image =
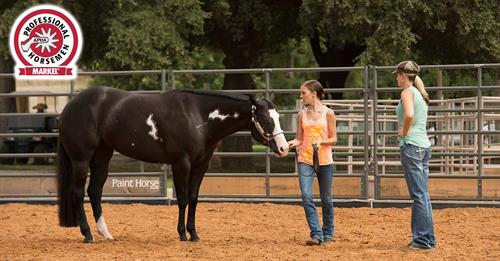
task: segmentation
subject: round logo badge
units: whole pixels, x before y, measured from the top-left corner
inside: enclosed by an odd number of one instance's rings
[[[71,79],[75,79],[77,75],[77,68],[75,64],[80,54],[83,42],[82,35],[79,25],[75,18],[67,11],[57,6],[51,5],[38,5],[23,12],[16,20],[10,32],[10,47],[11,53],[16,61],[15,74],[17,79],[59,79],[64,80]]]

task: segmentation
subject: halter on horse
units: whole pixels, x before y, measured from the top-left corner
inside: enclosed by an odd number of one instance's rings
[[[107,239],[113,239],[107,228],[101,206],[102,189],[107,178],[109,162],[115,150],[126,156],[148,162],[172,164],[173,175],[179,209],[178,232],[182,241],[187,240],[186,229],[190,233],[191,241],[199,241],[195,226],[195,215],[199,188],[217,143],[223,138],[241,130],[250,128],[253,138],[271,148],[280,158],[288,155],[288,145],[279,124],[279,115],[272,103],[266,99],[258,100],[242,95],[230,95],[217,92],[185,90],[177,90],[158,95],[146,94],[137,94],[104,87],[94,87],[83,92],[69,102],[61,114],[60,119],[58,152],[58,180],[59,214],[60,225],[66,227],[79,226],[85,242],[94,242],[84,211],[83,202],[88,167],[91,173],[87,191],[99,232]],[[187,225],[185,223],[185,208],[189,206]]]

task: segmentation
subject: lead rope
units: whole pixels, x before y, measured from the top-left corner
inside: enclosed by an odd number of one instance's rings
[[[319,161],[318,146],[315,142],[312,146],[313,146],[313,167],[316,174],[319,174],[320,164],[319,166]]]
[[[290,148],[290,151],[294,152],[295,164],[296,169],[295,167],[295,169],[298,174],[298,152],[296,147],[292,147],[294,148]]]

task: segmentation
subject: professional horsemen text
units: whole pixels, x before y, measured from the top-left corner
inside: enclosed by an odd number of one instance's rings
[[[59,19],[52,17],[43,16],[34,19],[26,25],[22,33],[23,35],[27,36],[26,45],[37,44],[47,44],[53,41],[61,41],[71,36],[69,33],[69,28]],[[66,44],[63,44],[58,52],[50,57],[41,57],[34,52],[31,48],[25,47],[24,51],[29,51],[28,58],[37,63],[46,65],[57,64],[62,60],[66,58],[65,57],[70,51],[70,46]],[[34,70],[33,74],[57,74],[57,70],[52,70],[44,68],[38,68],[41,70]],[[41,33],[39,32],[41,27],[43,27],[59,31],[51,34],[42,29]],[[57,37],[61,37],[61,39],[57,39]]]

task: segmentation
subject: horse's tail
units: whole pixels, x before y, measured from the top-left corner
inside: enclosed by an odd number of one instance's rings
[[[60,139],[59,139],[58,143],[57,154],[57,174],[58,192],[59,214],[59,222],[61,226],[66,227],[74,227],[78,225],[77,218],[77,208],[83,202],[78,202],[82,200],[82,199],[76,197],[74,193],[73,176],[72,165],[67,153]]]

